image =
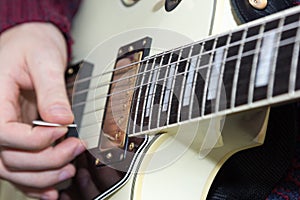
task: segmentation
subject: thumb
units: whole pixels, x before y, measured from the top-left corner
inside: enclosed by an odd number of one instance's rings
[[[62,41],[56,40],[54,42],[50,39],[48,40],[43,38],[43,44],[38,46],[35,50],[28,58],[29,58],[27,62],[37,97],[39,113],[43,120],[54,123],[65,124],[72,123],[74,119],[71,109],[66,90],[64,76],[65,69],[67,56],[66,55],[66,44],[60,32],[56,34],[58,34]]]
[[[36,89],[38,104],[39,113],[42,119],[48,122],[63,124],[67,124],[72,123],[74,119],[66,92],[64,78],[64,72],[57,71],[50,69],[46,69],[40,73],[45,73],[45,74],[38,76],[34,79],[34,84]]]

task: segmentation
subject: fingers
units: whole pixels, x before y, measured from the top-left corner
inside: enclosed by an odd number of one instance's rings
[[[80,192],[84,198],[85,199],[90,199],[94,198],[98,193],[99,195],[99,191],[92,179],[90,174],[87,169],[82,168],[78,170],[78,174],[76,177],[76,181],[78,184],[78,185]]]
[[[16,185],[16,187],[29,197],[35,198],[38,199],[49,200],[54,199],[58,199],[58,192],[55,188],[37,189],[35,188],[22,186]]]
[[[67,60],[66,45],[65,39],[59,30],[53,24],[35,23],[23,24],[10,29],[1,34],[0,43],[0,59],[2,62],[0,69],[0,86],[1,84],[0,96],[0,177],[9,181],[15,184],[23,191],[30,196],[45,199],[56,199],[58,195],[54,185],[75,175],[75,169],[73,165],[68,163],[84,150],[84,148],[79,139],[70,138],[63,141],[54,146],[53,143],[64,136],[67,131],[67,128],[57,127],[33,127],[23,122],[30,122],[35,116],[36,109],[44,121],[62,124],[68,124],[73,122],[73,116],[66,93],[64,75]],[[36,92],[33,100],[24,95],[24,91]]]
[[[0,125],[0,140],[1,146],[9,148],[27,150],[40,150],[45,148],[53,144],[53,142],[62,137],[66,133],[68,129],[64,127],[40,127],[38,126],[33,128],[29,125],[15,122],[11,122],[6,124]]]
[[[1,84],[4,89],[2,93],[6,94],[2,97],[9,100],[15,105],[18,99],[19,91],[21,89],[34,89],[37,95],[38,103],[38,108],[40,116],[46,121],[63,124],[73,123],[73,117],[66,93],[64,76],[67,60],[67,51],[65,39],[59,30],[53,25],[49,23],[25,23],[27,24],[16,26],[16,27],[5,32],[1,35],[0,48],[0,57],[2,61],[2,66],[6,66],[0,68],[0,76],[8,80],[5,80],[6,84]],[[11,57],[11,52],[16,52],[13,60]],[[0,83],[4,82],[2,79]]]
[[[75,169],[73,165],[69,164],[61,168],[52,170],[42,171],[11,171],[0,161],[1,178],[15,183],[16,184],[26,187],[36,188],[38,190],[50,187],[58,183],[68,179],[74,176],[75,174]]]
[[[62,124],[68,124],[73,122],[74,118],[69,103],[66,92],[64,78],[63,73],[59,70],[52,68],[48,68],[53,66],[48,66],[44,63],[39,63],[47,68],[42,71],[44,72],[38,72],[42,69],[36,70],[38,71],[34,73],[44,73],[39,76],[37,75],[33,76],[33,81],[35,85],[37,93],[38,104],[39,112],[41,116],[44,121]],[[44,60],[51,60],[49,58]],[[43,68],[41,67],[35,67],[38,68]]]
[[[39,170],[54,169],[59,168],[65,165],[74,159],[78,155],[84,151],[85,149],[79,140],[74,138],[68,138],[57,145],[52,147],[52,146],[40,151],[34,152],[19,151],[12,149],[2,149],[1,153],[1,157],[7,168],[13,170]]]
[[[68,200],[75,199],[72,197],[75,197],[85,199],[94,199],[100,192],[93,180],[88,170],[84,168],[80,168],[77,172],[77,173],[74,180],[74,185],[76,182],[76,188],[77,188],[75,192],[72,192],[72,190],[68,191],[63,191],[61,194],[60,199],[63,200]]]

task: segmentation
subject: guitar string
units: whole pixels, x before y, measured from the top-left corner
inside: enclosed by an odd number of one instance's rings
[[[95,96],[93,99],[87,99],[86,101],[78,102],[72,105],[75,107],[81,106],[86,103],[97,100],[110,97],[111,96],[123,93],[137,89],[147,85],[153,84],[158,82],[161,81],[165,80],[165,77],[154,82],[152,81],[139,85],[115,92],[108,94]],[[292,44],[296,42],[300,39],[295,40],[296,37],[292,37],[283,41],[281,41],[279,46],[275,46],[273,47],[279,48],[286,45]],[[73,97],[74,99],[74,95],[76,99],[76,95],[86,93],[90,91],[102,88],[104,86],[100,86],[92,88],[94,87],[85,90],[79,91],[82,93],[77,92],[77,94],[75,91],[75,96],[73,93]],[[251,50],[243,53],[242,56],[243,57],[254,55],[255,55],[255,49]],[[203,65],[199,67],[194,70],[189,70],[188,73],[200,70],[206,68],[210,66],[208,63],[207,65]],[[226,62],[231,61],[237,59],[239,59],[239,56],[233,56],[227,59],[226,58]],[[167,79],[170,78],[174,78],[174,77],[183,75],[186,72],[182,72],[171,76],[168,76]],[[168,67],[168,65],[165,65],[160,68],[156,68],[149,71],[161,70],[162,67]],[[178,65],[183,60],[173,63]],[[213,66],[216,63],[212,63]],[[189,59],[184,59],[187,60]]]
[[[84,113],[84,115],[88,115],[88,114],[97,112],[105,109],[103,108],[97,108],[99,109],[89,111]],[[85,127],[94,125],[96,124],[93,123],[89,124],[84,124],[80,127]],[[131,104],[133,100],[132,98],[130,101],[127,102]],[[101,123],[103,121],[97,121],[97,123]],[[138,110],[139,112],[139,109]]]
[[[83,115],[87,115],[93,113],[104,110],[106,108],[100,108],[93,110],[83,113]],[[84,127],[95,125],[94,123],[90,124],[85,124],[81,126]],[[137,99],[131,99],[130,101],[126,101],[131,104],[132,102],[136,100]],[[244,81],[240,82],[240,84],[242,84],[246,82],[247,81]],[[285,44],[291,44],[290,42],[286,42]],[[97,121],[97,123],[101,123],[103,121]],[[182,72],[181,74],[185,73],[186,72]],[[180,75],[178,74],[174,76]],[[139,108],[138,111],[140,111]],[[114,116],[117,117],[117,115]],[[251,55],[253,54],[248,54]],[[162,78],[161,80],[163,80]]]
[[[212,40],[209,38],[202,41],[195,42],[190,44],[173,49],[148,57],[143,60],[131,63],[127,65],[125,65],[119,68],[108,71],[105,72],[91,77],[81,79],[76,81],[76,84],[87,82],[105,75],[113,73],[119,70],[124,70],[124,69],[132,67],[136,65],[139,65],[145,62],[156,59],[164,54],[172,53],[173,55],[175,51],[180,51],[183,49],[188,47],[189,48],[197,44],[202,44],[206,43]],[[278,33],[290,30],[299,26],[297,22],[294,22],[289,24],[282,27],[278,27],[274,29],[268,31],[263,34],[266,35],[269,33],[274,32]],[[245,41],[245,43],[254,41],[262,38],[260,37],[262,36],[253,35],[255,36],[248,37]],[[222,47],[219,47],[214,50],[205,51],[205,55],[211,53],[216,50],[224,48],[224,46],[220,46]],[[240,41],[236,41],[238,42],[231,43],[228,47],[233,47],[241,44]],[[115,83],[113,80],[112,82],[109,82],[103,83],[98,87],[106,86]],[[230,34],[226,34],[224,35],[220,35],[213,39],[215,40],[221,38],[221,37],[229,35]],[[192,57],[188,57],[179,61],[183,61],[187,59],[190,59]],[[127,77],[123,79],[119,79],[118,81],[127,80],[125,79],[130,77]],[[71,85],[67,85],[67,88],[72,87],[74,86],[70,84]],[[138,73],[134,75],[137,76],[141,74],[142,73]],[[237,32],[233,32],[232,34],[236,33]],[[193,56],[197,56],[199,55],[195,55]],[[144,73],[146,72],[141,72]]]
[[[139,85],[134,86],[136,87],[127,88],[126,90],[122,90],[108,94],[103,95],[99,95],[95,97],[92,99],[88,99],[82,102],[78,102],[75,104],[73,104],[73,107],[77,107],[89,102],[92,101],[98,100],[104,98],[110,97],[110,96],[126,92],[131,91],[144,86],[149,85],[154,83],[152,81]],[[281,41],[279,47],[285,45],[294,43],[294,38],[290,38],[284,41]],[[243,56],[248,56],[256,53],[252,50],[243,53]],[[204,68],[209,67],[209,65],[203,65],[193,70],[193,71],[200,70]],[[227,59],[226,58],[227,62],[231,60],[239,59],[238,56],[234,56]],[[168,76],[167,78],[170,78],[178,76],[183,75],[183,73],[179,73],[172,76]],[[94,89],[98,89],[102,87],[99,87],[95,88],[90,88],[84,91],[86,92],[90,91]],[[157,83],[157,82],[165,80],[164,78],[162,79],[158,79],[155,83]],[[161,68],[157,68],[153,70],[161,70],[162,66]],[[177,66],[179,62],[183,62],[182,60],[177,62]],[[190,69],[188,72],[188,73],[192,72]],[[73,93],[73,97],[75,96]],[[286,41],[288,40],[289,42]],[[189,59],[184,59],[187,60]],[[214,62],[213,64],[215,64]],[[164,67],[166,67],[165,65]],[[153,71],[152,69],[151,71]]]
[[[283,45],[281,41],[280,43],[281,44],[276,47],[279,47],[293,43],[294,42],[287,42],[287,41],[286,39],[284,44]],[[299,44],[299,37],[297,37],[298,39],[295,39],[295,43],[297,42]],[[297,35],[299,36],[299,27],[298,25],[298,29],[297,32],[298,30]],[[175,50],[169,50],[171,51],[167,51],[169,52],[173,52]],[[140,62],[139,63],[146,61],[144,60]],[[292,38],[287,39],[290,40],[294,38]],[[194,44],[191,45],[191,46],[192,47]],[[249,52],[244,52],[247,53]],[[154,58],[149,58],[152,59]],[[153,69],[156,70],[158,69]],[[102,121],[97,121],[100,122]],[[95,124],[90,124],[93,125]],[[195,44],[197,44],[196,42]],[[232,44],[231,46],[233,46]],[[180,48],[182,48],[181,46]],[[166,53],[165,51],[164,53]],[[205,53],[207,53],[206,51]],[[189,59],[188,57],[187,59]]]

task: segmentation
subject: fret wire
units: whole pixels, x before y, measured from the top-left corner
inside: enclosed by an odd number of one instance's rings
[[[183,72],[170,76],[166,77],[162,79],[157,80],[159,81],[169,79],[175,78],[176,76],[183,75],[184,72]],[[104,110],[105,108],[102,107],[102,108],[97,109],[93,111],[89,111],[82,114],[88,114],[93,112],[96,111]],[[134,88],[129,88],[131,89],[135,89],[143,87],[141,86],[146,86],[148,84],[153,82],[148,82],[146,83],[141,85]],[[93,101],[95,99],[91,99],[91,100],[83,102],[81,102],[81,104],[79,105],[78,104],[74,106],[78,106],[83,105],[82,104],[82,103],[89,102]],[[100,99],[102,97],[96,97],[96,100]],[[206,65],[203,67],[207,67],[207,65]],[[204,69],[202,68],[201,68],[199,69]],[[196,68],[195,70],[197,70]],[[144,74],[143,76],[145,76]]]
[[[223,80],[224,73],[225,67],[226,59],[228,52],[230,42],[232,34],[231,35],[231,31],[228,35],[227,41],[226,42],[225,51],[223,55],[222,63],[221,68],[220,75],[217,88],[217,95],[216,99],[215,112],[218,112],[219,111],[220,103],[221,93],[222,89],[221,91]]]
[[[168,76],[169,71],[169,67],[166,67],[165,76],[164,74],[163,83],[162,92],[160,97],[159,106],[158,117],[157,123],[157,127],[161,126],[160,125],[159,123],[161,119],[161,112],[164,112],[162,111],[163,105],[163,98],[165,94],[165,87]],[[171,52],[168,60],[168,64],[167,64],[168,66],[171,62],[171,60],[173,52]]]
[[[268,85],[267,98],[272,98],[274,85],[275,77],[276,63],[278,55],[278,50],[279,48],[281,35],[284,24],[284,19],[286,18],[281,18],[280,22],[279,23],[279,29],[276,30],[280,30],[276,33],[278,33],[278,35],[275,47],[276,49],[273,53],[274,56],[273,59],[272,67],[270,73],[270,80]]]
[[[189,68],[187,77],[186,82],[186,89],[184,90],[183,99],[183,106],[187,106],[190,105],[191,102],[193,82],[194,77],[197,72],[197,62],[198,58],[190,57],[192,58],[188,61],[189,63]],[[188,97],[188,101],[186,100]],[[193,49],[192,51],[194,51]]]
[[[135,89],[139,87],[143,86],[149,83],[148,81],[148,83],[136,86],[137,87],[130,88],[120,91],[115,92],[110,94],[101,96],[100,96],[95,97],[99,99],[102,98],[106,98],[113,95],[128,91],[129,90]],[[112,82],[112,83],[116,83],[122,80],[126,80],[130,78],[134,78],[139,75],[142,75],[148,72],[153,73],[153,72],[152,68],[151,70],[147,70],[143,73],[139,73],[135,75],[129,76],[125,78],[120,79],[117,81]],[[92,90],[101,88],[101,87],[105,85],[102,85],[98,87],[92,87],[88,89],[80,91],[75,94],[73,94],[73,96],[80,95],[78,94],[83,94]],[[178,62],[187,60],[188,59],[184,59],[182,60],[181,60],[171,63],[170,64],[161,66],[161,68],[165,67],[167,68],[171,66],[172,64],[177,65],[178,63]],[[200,55],[196,55],[192,57],[196,57]],[[176,75],[172,76],[169,76],[174,78]],[[106,87],[109,84],[105,84]],[[206,65],[202,66],[205,67],[206,67]],[[93,100],[95,99],[91,99],[91,101]],[[147,62],[149,62],[148,59]]]
[[[172,81],[172,86],[171,86],[169,102],[167,113],[167,119],[169,119],[167,122],[168,126],[170,124],[170,118],[171,108],[172,100],[174,95],[173,95],[175,83],[176,81],[176,76],[179,74],[177,74],[179,63],[179,61],[178,61],[180,58],[182,53],[182,49],[180,49],[178,57],[175,68],[174,77],[174,79]]]
[[[297,37],[298,39],[296,39],[297,43],[299,43],[299,38],[300,36],[299,37],[300,33],[299,29],[298,28]],[[87,125],[83,126],[83,127],[87,127],[85,126]],[[293,72],[289,73],[292,74],[292,73]],[[296,56],[295,58],[297,58]],[[295,53],[295,52],[294,51],[294,53]],[[297,64],[297,63],[296,62],[296,64]],[[91,123],[91,125],[92,125],[92,124]]]
[[[255,79],[256,77],[257,67],[259,56],[261,50],[261,46],[263,38],[265,28],[265,24],[262,24],[260,27],[260,28],[257,41],[256,44],[253,61],[251,73],[250,78],[249,88],[248,99],[248,103],[252,103],[253,102],[254,86]],[[262,51],[261,53],[263,53]]]
[[[95,96],[94,98],[86,100],[87,101],[80,102],[72,105],[72,107],[74,107],[81,106],[88,102],[90,102],[96,100],[103,99],[108,97],[114,95],[124,92],[141,87],[149,83],[146,83],[141,85],[133,87],[134,88],[129,88],[125,90],[120,91],[109,94]],[[282,46],[294,43],[295,41],[295,39],[290,38],[280,42],[280,46]],[[253,54],[254,52],[254,50],[252,50],[245,53],[242,53],[242,56],[248,56]],[[230,61],[241,57],[241,55],[237,55],[239,56],[234,56],[227,59],[226,60],[226,61]],[[204,66],[200,66],[199,70],[200,69],[207,67],[209,66],[207,65],[202,65]],[[174,76],[167,77],[170,78],[174,77],[177,75],[172,75]],[[153,71],[151,70],[147,71],[149,72]],[[89,91],[92,89],[88,90]]]
[[[205,112],[206,101],[208,92],[208,87],[210,83],[210,81],[209,83],[210,77],[213,59],[215,53],[213,50],[210,56],[209,64],[208,65],[208,69],[205,81],[204,90],[202,105],[201,111],[201,115],[204,116]],[[218,38],[216,38],[215,37],[214,42],[212,49],[215,50],[215,49],[217,42]]]
[[[296,56],[299,56],[299,41],[300,37],[299,30],[299,26],[297,30],[297,35],[295,39],[295,46],[293,52],[293,56],[291,57],[295,59],[292,59],[293,62],[291,71],[290,76],[291,77],[293,78],[290,78],[290,84],[289,89],[290,87],[289,91],[295,92],[293,91],[295,90],[290,88],[295,88],[296,75],[297,67],[297,63],[299,58]],[[275,45],[278,47],[279,47],[279,45]],[[295,71],[295,73],[291,73],[294,71]],[[200,57],[197,58],[200,59]],[[198,68],[194,69],[197,70],[197,69]],[[192,97],[191,99],[193,99]]]
[[[101,74],[94,76],[93,77],[93,78],[97,78],[102,75],[107,75],[107,74],[116,72],[116,71],[125,69],[134,65],[137,65],[148,60],[155,59],[153,58],[158,57],[162,55],[163,54],[165,54],[173,52],[177,50],[181,50],[182,48],[189,47],[197,43],[195,42],[191,43],[185,45],[182,45],[182,46],[167,50],[163,52],[150,56],[147,57],[143,60],[134,62],[123,66],[116,69],[114,69],[104,72]],[[84,79],[80,80],[81,81],[88,81],[91,79],[87,80],[82,80]]]
[[[183,75],[183,79],[182,82],[180,95],[178,105],[178,109],[177,122],[180,122],[181,110],[181,109],[183,105],[182,99],[183,97],[185,85],[187,73],[189,66],[188,67],[189,63],[189,61],[188,60],[186,61],[185,70]],[[191,57],[193,46],[191,46],[189,52],[188,57]]]
[[[105,87],[111,84],[117,83],[122,81],[127,80],[131,78],[134,78],[140,75],[142,75],[142,73],[139,73],[132,75],[112,81],[103,83],[85,90],[82,90],[73,94],[73,96],[79,95],[84,93],[88,92],[93,89],[98,89],[102,87]],[[186,58],[184,59],[170,63],[169,64],[160,66],[160,68],[168,67],[172,64],[175,64],[181,61],[185,61],[189,59],[190,58]],[[151,72],[155,69],[149,69],[151,70],[147,70],[144,72],[143,73]],[[76,82],[76,84],[81,83],[80,80]],[[196,55],[192,57],[196,57],[200,55]],[[146,61],[150,61],[147,59],[143,60]],[[98,77],[101,75],[97,76]],[[132,66],[131,64],[130,66]],[[96,77],[95,75],[94,77]],[[90,78],[89,80],[91,80]]]
[[[173,77],[177,76],[175,74],[175,66],[177,65],[173,64],[171,65],[170,66],[169,75],[166,80],[167,82],[166,87],[167,89],[164,95],[162,110],[165,111],[169,110],[168,109],[169,100],[172,86],[173,78]]]
[[[246,29],[244,29],[241,41],[239,45],[240,47],[239,49],[237,58],[238,58],[235,68],[235,72],[234,74],[232,87],[231,100],[231,106],[229,107],[234,108],[235,106],[235,102],[237,86],[238,80],[239,72],[241,61],[241,57],[243,53],[244,46],[247,33],[248,29],[246,26]]]
[[[161,68],[159,67],[157,69],[157,73],[155,79],[156,79],[153,84],[154,84],[154,87],[151,101],[151,105],[149,109],[150,109],[149,117],[148,130],[150,130],[151,126],[152,112],[154,107],[154,103],[155,93],[158,81],[157,79],[158,79],[160,72]],[[161,65],[164,57],[165,55],[163,54],[160,61],[159,66]]]
[[[137,100],[137,106],[135,108],[135,113],[133,127],[133,133],[136,133],[137,122],[138,114],[138,110],[141,100],[142,87],[140,87],[139,90],[138,96],[136,102]],[[142,78],[141,83],[145,82],[144,81],[145,75],[147,73],[142,73]],[[144,70],[145,69],[146,70],[148,66],[149,62],[149,60],[147,60],[145,66]]]
[[[201,109],[201,116],[204,116],[205,109],[206,95],[206,91],[208,87],[208,83],[210,72],[210,68],[208,64],[208,69],[206,73],[207,73],[204,81],[204,87],[202,100]],[[205,46],[205,42],[202,44]],[[203,48],[205,49],[205,47]]]
[[[298,22],[297,34],[295,40],[294,50],[293,53],[292,58],[291,71],[289,80],[289,92],[290,94],[295,92],[296,87],[297,65],[299,61],[300,47],[300,18]]]
[[[292,39],[286,39],[285,41],[281,41],[280,43],[281,47],[282,45],[286,45],[290,43],[291,43],[295,42],[290,40]],[[78,103],[75,105],[75,107],[78,106],[82,105],[86,102],[95,100],[96,99],[91,99],[89,100],[84,102]],[[97,96],[98,100],[100,98],[106,98],[111,95],[114,95],[112,94],[108,95]],[[234,56],[230,58],[227,59],[227,61],[235,59],[237,57],[241,57],[240,53],[238,56]],[[294,24],[292,27],[290,24],[288,29],[284,29],[284,30],[288,30],[295,27],[299,27],[298,26],[294,26]],[[243,55],[251,55],[252,52],[250,51],[248,52],[241,54]],[[93,88],[91,88],[86,91],[89,91]],[[116,92],[118,93],[123,92],[125,91],[119,91],[121,92]],[[166,65],[167,66],[162,66],[164,67],[168,66]],[[200,55],[195,55],[198,56]],[[147,70],[150,71],[152,70]],[[131,89],[133,88],[128,88]],[[237,88],[232,88],[235,89]],[[74,107],[74,103],[73,105]],[[74,94],[73,95],[74,97]]]
[[[148,101],[149,95],[148,97],[149,89],[149,84],[151,84],[151,82],[147,81],[149,82],[145,85],[147,86],[146,88],[145,95],[145,99],[142,111],[140,131],[143,131],[144,120],[145,116],[145,108],[147,104],[146,102]],[[149,77],[149,80],[153,79],[152,78],[152,76],[154,72],[155,71],[151,70]],[[150,65],[152,65],[151,68],[152,69],[155,67],[155,59],[157,58],[153,58],[153,63]]]
[[[117,80],[100,84],[97,86],[89,88],[90,89],[83,90],[73,93],[73,96],[79,95],[80,94],[85,93],[92,89],[97,89],[102,87],[106,87],[108,85],[119,82],[125,80],[129,78],[133,78],[141,74],[139,73],[132,75],[127,77],[121,78]],[[76,84],[82,83],[86,81],[89,81],[95,78],[99,78],[101,75],[106,74],[108,74],[106,72],[96,76],[92,76],[92,78],[87,79],[83,79],[76,81]],[[293,24],[286,25],[283,30],[289,30],[294,28],[298,26],[298,24],[292,23]],[[130,67],[134,65],[134,64],[138,64],[142,62],[144,62],[148,60],[148,58],[142,61],[129,64],[122,67],[120,68]],[[253,37],[246,38],[245,41],[246,42],[250,42],[256,40],[258,36],[251,36]],[[231,43],[229,47],[235,46],[236,45],[240,45],[240,41],[236,41],[238,42]],[[208,54],[212,52],[214,50],[210,50],[210,51],[205,52],[205,54]],[[184,61],[191,58],[185,58],[179,61]],[[230,58],[228,58],[227,61],[231,61],[229,60],[236,58],[234,57]],[[163,65],[160,67],[168,67],[168,65]],[[156,57],[162,56],[161,55],[161,54],[156,55]],[[145,71],[145,73],[151,71],[153,70],[147,70],[149,71]],[[271,31],[277,31],[279,30],[275,29]],[[200,56],[198,55],[194,55],[193,57]],[[267,32],[272,32],[270,31],[269,31]],[[168,51],[167,51],[165,52],[170,52]],[[215,49],[216,50],[219,48]],[[155,56],[151,57],[152,58]]]
[[[150,117],[150,112],[152,104],[153,97],[155,89],[156,89],[156,85],[158,73],[158,69],[156,67],[156,61],[154,61],[153,64],[154,64],[154,68],[155,68],[157,69],[153,71],[152,77],[151,81],[150,81],[148,86],[149,88],[149,92],[147,96],[146,109],[146,115],[144,116],[149,117]]]
[[[204,43],[201,44],[200,53],[198,57],[197,62],[197,63],[195,67],[195,75],[194,77],[192,89],[190,101],[189,114],[189,119],[193,118],[192,117],[193,106],[194,102],[194,98],[196,86],[196,82],[198,77],[198,74],[201,72],[197,73],[198,66],[200,65],[200,64],[203,51],[204,47]]]

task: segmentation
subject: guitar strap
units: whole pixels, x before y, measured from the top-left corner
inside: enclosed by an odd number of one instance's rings
[[[287,105],[271,108],[269,121],[265,141],[263,145],[258,147],[242,151],[229,158],[219,171],[213,183],[208,196],[207,200],[241,200],[280,199],[276,195],[272,195],[272,189],[274,194],[274,189],[280,183],[283,189],[286,185],[285,191],[290,192],[287,199],[298,199],[300,194],[298,187],[288,182],[288,178],[284,180],[284,177],[287,177],[287,173],[291,176],[290,172],[296,169],[290,168],[292,160],[299,159],[299,155],[295,152],[300,152],[299,116],[300,113],[299,104],[293,103]],[[297,4],[295,0],[269,0],[266,8],[262,10],[258,10],[251,6],[248,0],[231,0],[232,6],[237,17],[243,23],[277,12]],[[295,192],[293,194],[293,188]]]

